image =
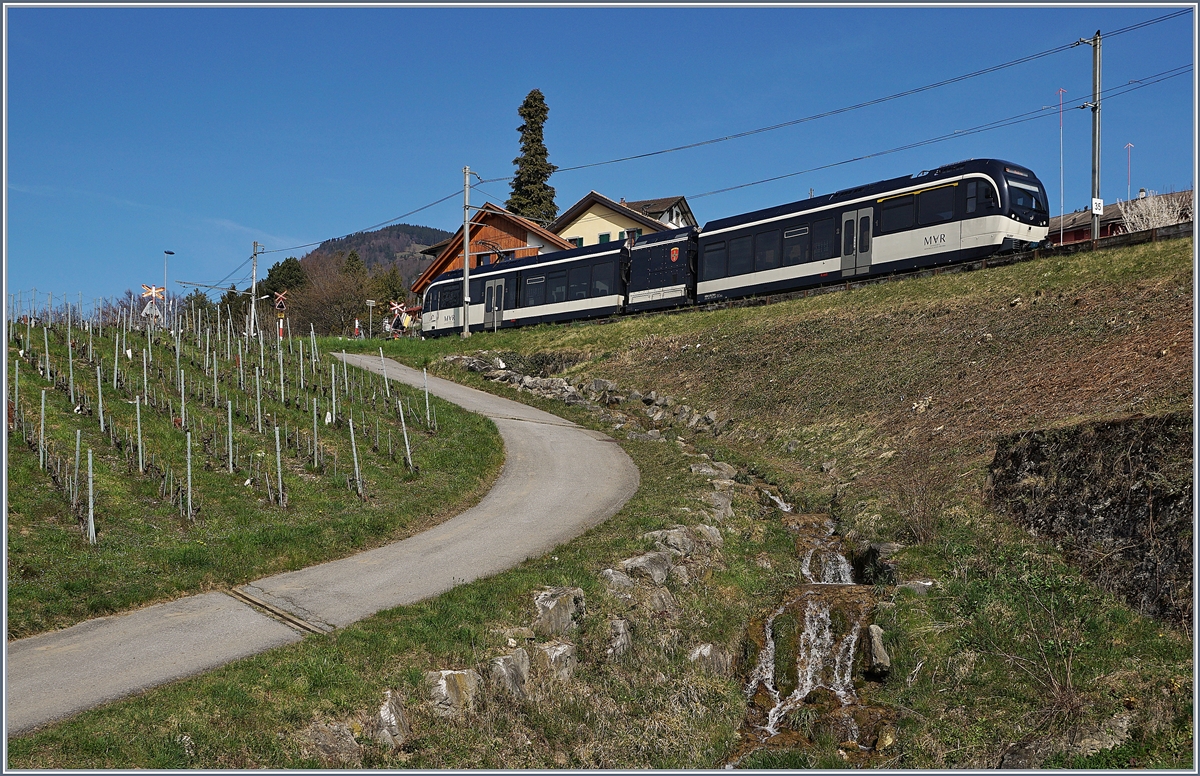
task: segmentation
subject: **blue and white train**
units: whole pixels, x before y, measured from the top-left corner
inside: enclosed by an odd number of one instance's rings
[[[470,330],[481,331],[547,322],[561,322],[785,292],[821,284],[973,260],[1042,243],[1048,234],[1049,212],[1045,187],[1029,169],[1002,160],[963,161],[914,175],[864,185],[831,194],[708,222],[700,230],[690,227],[649,234],[621,243],[608,243],[540,255],[472,269],[470,280]],[[458,270],[440,275],[424,293],[421,330],[427,337],[463,331],[462,272]]]

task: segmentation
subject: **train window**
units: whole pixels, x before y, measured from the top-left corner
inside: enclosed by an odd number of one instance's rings
[[[586,299],[588,296],[589,274],[589,267],[585,266],[572,268],[569,273],[569,293],[568,298],[571,300]]]
[[[792,265],[805,263],[811,260],[811,245],[808,226],[803,226],[783,232],[783,265]]]
[[[1009,197],[1014,207],[1042,212],[1047,210],[1046,204],[1038,188],[1027,183],[1020,182],[1009,179]]]
[[[538,306],[545,303],[545,276],[525,277],[525,283],[521,301],[522,307]]]
[[[469,284],[470,298],[473,303],[479,303],[482,299],[483,279],[470,279]]]
[[[842,255],[853,255],[855,252],[855,224],[853,214],[852,216],[844,221],[842,232],[843,234],[843,248]]]
[[[869,251],[871,246],[871,216],[863,216],[859,218],[859,227],[858,250],[861,254]]]
[[[833,218],[827,218],[813,223],[813,261],[820,261],[834,257],[836,252],[835,231],[835,222]]]
[[[729,240],[728,259],[728,274],[732,276],[745,274],[753,271],[752,236],[747,236]]]
[[[615,293],[614,269],[615,264],[611,261],[596,264],[592,268],[592,281],[591,296],[594,298],[608,296]]]
[[[711,280],[726,277],[726,243],[722,241],[706,245],[701,268],[701,280]]]
[[[462,292],[461,283],[453,283],[442,287],[440,294],[439,307],[444,310],[462,306]]]
[[[754,247],[755,253],[754,262],[756,271],[780,267],[780,233],[778,229],[757,234],[754,239]]]
[[[563,302],[567,300],[567,291],[568,287],[566,270],[552,272],[547,276],[548,294],[548,301],[551,303]]]
[[[440,294],[440,288],[434,288],[426,292],[423,304],[423,308],[422,312],[434,312],[438,310],[438,298]]]
[[[880,232],[884,234],[910,228],[915,224],[915,198],[912,194],[883,201],[881,205],[881,219]]]
[[[502,311],[512,310],[515,306],[514,296],[515,298],[517,284],[515,275],[509,275],[505,279],[503,302]]]
[[[954,219],[955,210],[954,206],[955,192],[955,186],[943,186],[938,188],[924,191],[918,195],[918,222],[922,225],[934,224]]]

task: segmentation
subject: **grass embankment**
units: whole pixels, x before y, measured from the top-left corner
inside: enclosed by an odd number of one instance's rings
[[[523,394],[438,363],[442,354],[483,349],[517,354],[526,361],[580,359],[568,374],[610,378],[624,388],[653,389],[731,422],[720,436],[673,427],[696,447],[780,487],[805,510],[832,509],[850,542],[900,540],[900,574],[939,581],[926,598],[880,586],[876,620],[884,627],[894,670],[887,684],[863,686],[863,699],[899,710],[899,738],[886,764],[899,767],[993,767],[1008,742],[1070,733],[1125,709],[1134,715],[1130,742],[1084,761],[1060,756],[1061,765],[1192,767],[1192,639],[1138,616],[1082,579],[1055,551],[991,512],[981,495],[994,435],[1115,415],[1191,408],[1191,240],[879,286],[765,307],[640,318],[605,326],[544,327],[472,337],[386,344],[389,356],[609,429],[621,413],[644,428],[654,425],[637,409],[621,404],[610,419]],[[766,610],[798,577],[798,559],[776,512],[745,491],[736,497],[723,548],[699,564],[691,585],[668,581],[681,609],[676,619],[624,608],[600,587],[596,574],[648,546],[641,532],[698,521],[705,478],[686,473],[689,461],[674,444],[620,440],[643,474],[641,490],[614,518],[552,554],[424,603],[386,612],[346,628],[88,713],[11,743],[9,767],[293,767],[317,764],[303,755],[300,737],[310,720],[355,720],[376,707],[383,686],[405,693],[414,738],[394,755],[365,742],[363,764],[369,767],[709,767],[734,751],[745,708],[740,679],[703,675],[684,658],[691,645],[709,640],[738,653],[747,619]],[[532,592],[556,583],[583,587],[589,609],[573,639],[581,662],[569,686],[549,686],[540,700],[514,704],[493,694],[466,720],[447,722],[432,716],[419,685],[424,670],[484,666],[489,658],[509,651],[497,629],[529,624]],[[744,767],[838,767],[837,742],[817,734],[814,746],[751,756]],[[634,619],[634,652],[614,665],[603,658],[609,616]],[[373,352],[375,343],[347,343],[346,349]]]
[[[310,565],[411,535],[464,508],[484,494],[503,462],[502,446],[493,423],[436,399],[437,431],[424,426],[424,396],[405,386],[391,385],[391,403],[379,379],[353,369],[347,386],[340,363],[327,355],[314,368],[305,347],[305,385],[301,391],[299,340],[284,344],[284,402],[280,402],[277,354],[268,339],[261,362],[254,343],[241,374],[222,341],[197,347],[194,332],[185,333],[179,364],[184,373],[187,423],[183,425],[173,343],[159,336],[143,382],[141,352],[147,337],[134,331],[122,337],[133,358],[121,354],[118,388],[112,388],[113,325],[91,335],[92,361],[87,358],[90,336],[75,323],[72,329],[76,400],[85,412],[76,414],[71,403],[65,326],[57,324],[49,334],[53,382],[38,373],[46,352],[41,328],[13,327],[20,344],[9,343],[10,383],[20,359],[18,409],[23,419],[11,434],[8,466],[8,638],[17,638],[151,603]],[[85,532],[88,509],[87,461],[90,448],[93,459],[97,545],[89,545]],[[406,467],[397,396],[412,404],[407,427],[417,472]],[[286,510],[271,502],[279,489],[275,460],[275,423],[280,429]],[[349,427],[351,414],[366,499],[360,501],[353,487],[354,466]],[[41,393],[45,388],[48,471],[39,468]],[[326,426],[332,365],[337,364],[338,421]],[[138,472],[135,394],[152,403],[140,406],[145,474]],[[192,431],[192,519],[187,518],[187,433]],[[234,472],[229,472],[226,399],[233,401]],[[76,430],[81,431],[78,508],[72,509]],[[318,464],[312,460],[313,397],[318,400]],[[96,365],[102,370],[105,432],[100,431]],[[263,431],[258,431],[256,367],[261,368]],[[219,397],[212,406],[214,357]]]

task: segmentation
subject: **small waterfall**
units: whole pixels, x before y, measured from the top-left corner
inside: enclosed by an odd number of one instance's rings
[[[858,700],[852,682],[853,660],[861,623],[855,622],[849,632],[839,638],[835,635],[828,602],[810,599],[806,603],[804,614],[804,628],[797,643],[797,686],[786,698],[782,697],[775,674],[776,655],[774,625],[776,619],[788,609],[787,605],[780,607],[765,622],[765,643],[745,689],[748,698],[752,697],[760,686],[766,690],[774,702],[774,706],[768,711],[766,726],[756,726],[770,737],[779,733],[779,722],[787,713],[801,704],[813,689],[822,688],[832,691],[844,707]]]

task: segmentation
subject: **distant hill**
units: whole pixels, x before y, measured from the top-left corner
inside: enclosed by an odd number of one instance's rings
[[[394,262],[408,287],[428,267],[432,260],[429,256],[421,255],[420,250],[450,237],[453,233],[432,227],[406,224],[397,224],[374,231],[356,233],[345,237],[328,240],[302,258],[302,260],[339,254],[348,255],[352,250],[356,251],[368,269],[375,273],[377,267],[385,271]]]

